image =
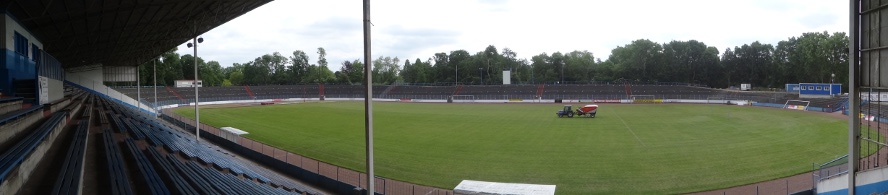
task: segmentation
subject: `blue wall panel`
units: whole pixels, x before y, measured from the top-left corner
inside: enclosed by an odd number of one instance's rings
[[[11,50],[5,49],[5,54],[0,61],[0,76],[0,84],[0,88],[5,96],[14,96],[13,81],[18,80],[36,80],[37,72],[36,63],[30,59]]]
[[[832,95],[837,94],[841,92],[841,84],[814,83],[799,83],[799,95]]]
[[[799,91],[799,84],[786,84],[786,92],[793,92],[798,93]]]

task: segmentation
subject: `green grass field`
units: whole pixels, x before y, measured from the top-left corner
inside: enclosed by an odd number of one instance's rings
[[[812,163],[821,163],[846,153],[847,120],[805,112],[740,106],[667,104],[649,105],[602,104],[596,118],[557,118],[554,113],[562,107],[557,104],[456,104],[374,103],[376,173],[383,177],[443,188],[451,189],[464,179],[474,180],[557,185],[557,194],[612,194],[683,193],[723,188],[783,177],[810,171]],[[246,137],[329,163],[357,170],[364,170],[363,102],[327,102],[231,108],[201,108],[201,122],[218,127],[231,126],[250,132]],[[193,109],[177,109],[175,113],[193,117]]]

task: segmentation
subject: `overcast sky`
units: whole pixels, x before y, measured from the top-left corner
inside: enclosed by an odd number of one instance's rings
[[[698,40],[721,51],[756,41],[772,44],[806,32],[848,32],[848,5],[847,1],[825,0],[610,0],[549,0],[545,1],[515,0],[373,0],[371,4],[372,38],[372,57],[387,56],[413,60],[419,58],[424,61],[436,53],[464,49],[473,54],[492,44],[499,49],[509,48],[516,52],[519,58],[527,58],[545,52],[550,54],[559,51],[564,53],[576,50],[587,50],[604,61],[613,49],[639,39],[648,39],[662,44],[674,40]],[[226,67],[234,63],[246,63],[264,54],[279,52],[285,56],[291,56],[293,51],[302,50],[309,54],[311,63],[316,63],[318,46],[326,49],[330,69],[336,72],[343,60],[363,59],[362,14],[362,0],[330,0],[314,1],[276,0],[201,35],[206,40],[200,46],[198,56],[206,60],[214,60]],[[182,44],[177,51],[184,55],[193,52]]]

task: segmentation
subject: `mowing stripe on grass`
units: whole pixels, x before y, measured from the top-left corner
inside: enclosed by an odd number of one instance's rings
[[[847,120],[798,111],[735,106],[676,104],[631,105],[607,104],[608,112],[602,112],[593,119],[560,119],[551,113],[562,105],[542,104],[437,104],[380,102],[374,104],[376,172],[382,177],[450,190],[464,179],[516,183],[552,184],[558,186],[557,194],[679,194],[723,188],[790,176],[810,171],[811,162],[825,162],[846,153]],[[217,127],[232,126],[249,132],[245,137],[311,158],[363,172],[364,160],[363,102],[308,103],[230,108],[202,108],[200,120]],[[194,109],[175,109],[178,114],[193,117]],[[623,128],[632,133],[638,143],[626,142],[627,135]]]
[[[643,146],[644,147],[646,147],[646,144],[640,140],[640,139],[633,130],[627,123],[617,112],[613,112],[615,116],[617,116],[624,125],[632,134],[639,144]]]

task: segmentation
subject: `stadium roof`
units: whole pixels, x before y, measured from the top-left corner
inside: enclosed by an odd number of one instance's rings
[[[57,58],[66,69],[99,64],[106,66],[138,66],[191,39],[271,1],[271,0],[91,0],[0,0],[0,8],[11,15],[43,43],[45,51]]]

